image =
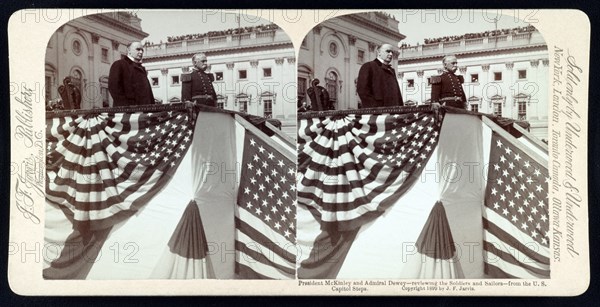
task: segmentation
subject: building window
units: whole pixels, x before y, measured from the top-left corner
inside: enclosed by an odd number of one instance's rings
[[[171,84],[176,86],[180,84],[180,81],[179,76],[171,76],[172,83]]]
[[[526,120],[527,118],[527,102],[523,101],[519,101],[518,104],[518,120]]]
[[[52,76],[46,75],[45,78],[45,89],[46,101],[48,101],[51,99],[52,95],[52,87],[53,83],[52,80]]]
[[[518,79],[526,79],[527,75],[527,71],[525,70],[518,70]]]
[[[248,95],[244,94],[241,94],[236,97],[236,103],[238,107],[238,111],[243,113],[247,113],[248,111],[248,103],[249,99]]]
[[[223,79],[223,72],[215,72],[215,81],[222,81]]]
[[[264,115],[262,115],[266,118],[272,118],[272,98],[270,97],[267,99],[263,100],[264,110]]]
[[[267,78],[272,76],[272,73],[271,68],[263,68],[263,77]]]
[[[239,70],[238,73],[238,78],[241,79],[247,79],[247,71],[245,70]]]
[[[225,105],[226,97],[221,95],[218,95],[217,98],[217,108],[224,109],[225,109]]]
[[[298,107],[299,107],[302,102],[304,102],[307,89],[307,79],[302,77],[298,77],[297,80],[297,99],[298,99],[297,103],[299,104]]]
[[[414,88],[414,79],[407,79],[407,87],[410,88]]]
[[[338,76],[334,71],[330,71],[328,75],[329,76],[325,78],[326,84],[326,88],[328,92],[330,101],[330,104],[334,106],[334,108],[337,103],[338,91]]]
[[[476,83],[480,82],[478,80],[478,74],[471,74],[471,81],[472,83]]]
[[[494,108],[493,113],[495,116],[502,116],[502,101],[494,101],[493,104]]]
[[[427,77],[427,85],[430,86],[431,86],[431,77]]]
[[[514,97],[514,101],[518,108],[518,112],[517,117],[518,120],[526,120],[527,118],[527,106],[529,102],[529,96],[525,94],[521,93]]]
[[[79,40],[75,39],[72,44],[72,50],[75,55],[80,55],[81,53],[81,44]]]
[[[357,59],[358,57],[358,63],[360,63],[360,64],[364,63],[364,57],[365,53],[364,50],[358,50]]]
[[[83,93],[82,88],[83,90],[83,81],[82,83],[83,78],[83,74],[80,70],[76,69],[72,72],[71,78],[72,84],[79,89],[80,93]]]
[[[51,100],[58,95],[56,84],[55,79],[56,81],[56,76],[55,69],[49,65],[45,64],[45,93],[46,97],[45,100],[47,104],[50,100]]]
[[[500,72],[494,72],[494,81],[502,81],[502,73]]]
[[[158,87],[159,85],[159,78],[157,77],[151,77],[151,83],[152,87]]]
[[[102,106],[103,108],[110,107],[109,100],[108,81],[108,76],[103,76],[99,78],[100,87],[100,91],[102,102]]]
[[[332,41],[329,45],[329,54],[333,57],[337,57],[338,53],[338,47],[336,43]]]
[[[480,98],[473,96],[468,99],[469,109],[471,111],[475,112],[479,112],[479,110]]]
[[[239,101],[239,112],[246,113],[247,113],[248,109],[248,100],[246,99],[244,99]]]
[[[108,59],[109,52],[108,48],[106,48],[102,47],[101,52],[101,61],[105,63],[109,63],[109,57]]]
[[[101,88],[102,106],[104,108],[110,107],[109,100],[109,94],[108,87],[106,87],[102,86]]]

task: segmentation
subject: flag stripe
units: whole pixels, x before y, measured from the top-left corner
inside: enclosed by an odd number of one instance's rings
[[[239,256],[237,260],[238,263],[247,265],[251,267],[256,263],[262,264],[266,267],[270,267],[275,271],[279,272],[283,275],[287,275],[287,278],[292,278],[295,274],[294,264],[282,265],[273,261],[266,255],[269,255],[269,248],[253,242],[247,243],[243,243],[236,240],[235,243],[236,252],[237,252]]]
[[[156,193],[155,189],[165,184],[180,162],[191,143],[193,125],[185,110],[166,110],[154,113],[107,113],[47,118],[47,199],[52,202],[73,212],[74,221],[92,221],[97,224],[91,228],[97,229],[101,224],[110,224],[111,217],[117,217],[120,212],[134,210],[142,206],[147,199]]]
[[[514,229],[515,227],[504,222],[496,217],[494,217],[495,213],[485,210],[488,217],[483,219],[483,224],[485,231],[489,233],[489,235],[495,237],[504,242],[510,242],[510,244],[515,249],[531,258],[544,264],[550,264],[549,256],[549,252],[548,248],[530,239],[528,241],[526,236],[518,236],[516,237],[510,234],[520,234]],[[493,222],[498,222],[498,226]]]
[[[82,185],[77,184],[73,185],[57,185],[51,182],[49,186],[52,191],[48,199],[60,202],[67,202],[69,206],[72,210],[81,212],[94,211],[101,215],[103,211],[113,208],[114,205],[120,204],[120,207],[124,207],[122,203],[132,199],[130,197],[137,197],[140,193],[144,193],[151,189],[147,184],[155,184],[164,174],[159,171],[148,171],[136,181],[129,180],[114,186],[108,186],[96,193],[89,193],[93,190],[88,190],[88,194],[76,192],[82,191]]]
[[[240,208],[239,218],[235,217],[235,224],[237,228],[243,236],[240,236],[239,240],[244,237],[251,241],[240,241],[243,243],[249,243],[251,242],[260,244],[264,246],[268,246],[274,253],[289,263],[295,263],[295,254],[288,252],[287,247],[295,245],[287,239],[280,235],[276,232],[265,228],[259,231],[248,224],[255,224],[261,221],[251,221],[256,219],[252,214],[246,213],[244,209]]]
[[[524,251],[517,249],[513,241],[503,240],[497,237],[490,233],[488,233],[486,239],[483,243],[484,243],[484,251],[486,247],[498,249],[499,251],[504,252],[511,256],[515,259],[527,266],[530,267],[541,270],[549,270],[550,264],[547,259],[539,260],[540,257],[525,246],[522,247],[527,250]],[[533,254],[534,257],[531,257],[530,254]],[[535,258],[536,255],[538,258]]]
[[[348,221],[359,217],[362,215],[372,211],[378,211],[383,201],[396,193],[405,181],[407,174],[403,173],[401,175],[393,176],[388,176],[386,180],[396,180],[384,187],[384,184],[370,185],[364,187],[361,191],[357,191],[356,193],[370,192],[362,197],[354,198],[354,194],[336,194],[334,195],[323,193],[316,187],[310,188],[305,188],[299,185],[299,188],[318,196],[320,200],[318,203],[323,209],[332,211],[324,211],[321,217],[323,221]],[[304,198],[299,196],[299,203],[308,205],[315,203],[314,199]],[[336,204],[336,198],[340,202]],[[302,193],[303,197],[306,194]]]
[[[518,277],[516,277],[505,272],[496,266],[493,265],[488,263],[489,262],[484,262],[484,270],[485,274],[487,274],[496,278],[514,279]]]
[[[526,258],[521,259],[517,259],[514,255],[506,252],[501,249],[497,248],[494,244],[488,242],[484,242],[484,250],[487,254],[488,252],[494,255],[493,258],[489,256],[487,258],[489,263],[491,259],[499,259],[505,264],[503,265],[509,264],[513,266],[517,266],[524,269],[524,271],[531,273],[534,276],[542,276],[549,277],[549,270],[540,269],[529,265],[524,262],[527,262]]]
[[[515,264],[507,262],[502,258],[485,251],[484,256],[484,272],[489,275],[495,278],[513,278],[532,279],[549,278],[550,274],[546,274],[540,275],[528,270],[521,265],[523,264]],[[500,276],[493,275],[493,272],[497,272],[499,271],[511,277],[503,277],[503,274],[499,275]]]
[[[264,272],[270,268],[257,265],[253,268],[243,264],[236,262],[235,273],[239,275],[240,278],[245,279],[292,279],[286,275],[276,274],[279,272],[271,272],[274,274],[271,276],[269,276],[258,273],[259,272]]]
[[[299,148],[301,180],[298,184],[298,202],[319,209],[323,223],[355,221],[359,225],[358,220],[367,220],[381,213],[391,201],[386,198],[401,192],[400,187],[414,181],[406,182],[413,172],[417,174],[429,158],[437,142],[441,123],[426,114],[350,115],[340,118],[313,118],[301,120],[299,126]],[[339,224],[344,230],[352,226]]]
[[[249,255],[252,254],[252,259],[261,260],[261,262],[271,264],[281,270],[293,270],[295,266],[295,255],[290,253],[285,249],[291,249],[295,251],[296,246],[292,244],[283,244],[280,247],[278,242],[262,242],[254,240],[244,233],[238,232],[236,243],[243,245],[244,249],[242,251]],[[287,259],[281,256],[282,253],[290,254],[293,258],[291,259]]]

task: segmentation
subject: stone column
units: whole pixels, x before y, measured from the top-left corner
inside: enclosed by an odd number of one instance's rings
[[[513,72],[514,62],[506,62],[505,66],[507,70],[506,76],[503,76],[503,82],[502,80],[503,88],[503,93],[507,93],[503,96],[505,97],[505,102],[503,106],[503,116],[506,116],[510,118],[517,119],[517,112],[515,112],[516,107],[514,105],[514,98],[515,94],[514,89],[515,84],[514,81],[514,70]]]
[[[163,77],[163,84],[165,88],[165,92],[164,90],[165,95],[163,99],[163,103],[168,103],[169,101],[169,97],[168,92],[170,85],[169,86],[168,73],[168,68],[163,68],[160,70]]]
[[[489,100],[487,100],[486,94],[484,90],[489,82],[489,72],[490,64],[482,64],[482,72],[479,78],[479,85],[476,90],[476,96],[481,97],[480,104],[480,112],[485,113],[492,113],[493,108],[490,110],[489,104]]]

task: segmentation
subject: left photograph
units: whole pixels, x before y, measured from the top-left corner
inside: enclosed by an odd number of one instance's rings
[[[45,248],[43,278],[49,280],[81,279],[102,280],[145,279],[296,279],[296,136],[297,85],[295,49],[289,37],[277,24],[256,16],[214,10],[202,11],[137,10],[112,12],[83,16],[61,25],[48,40],[45,58],[46,131],[46,195],[44,239]]]

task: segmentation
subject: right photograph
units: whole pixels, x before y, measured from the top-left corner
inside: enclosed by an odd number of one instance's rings
[[[298,98],[297,277],[301,279],[491,279],[507,278],[546,279],[551,277],[550,254],[548,144],[548,119],[550,70],[548,47],[533,18],[503,15],[497,11],[451,10],[392,10],[348,14],[325,20],[307,33],[300,47],[297,63]]]

